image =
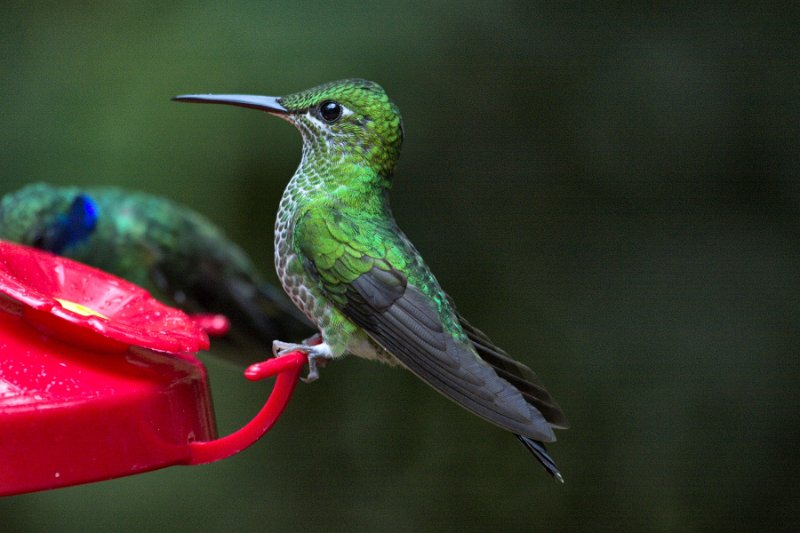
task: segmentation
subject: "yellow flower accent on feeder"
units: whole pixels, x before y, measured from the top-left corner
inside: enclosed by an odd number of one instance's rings
[[[62,307],[66,309],[82,316],[96,316],[108,320],[108,317],[96,311],[76,302],[60,298],[53,298],[60,303]]]

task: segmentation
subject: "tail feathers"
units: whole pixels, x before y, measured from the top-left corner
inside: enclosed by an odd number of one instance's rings
[[[535,457],[553,478],[560,483],[564,483],[564,480],[555,462],[547,452],[543,443],[521,435],[515,435],[528,450],[533,453]]]

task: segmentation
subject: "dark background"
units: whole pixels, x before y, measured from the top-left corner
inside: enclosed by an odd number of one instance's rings
[[[326,367],[318,383],[300,387],[284,417],[261,442],[232,459],[204,467],[178,467],[102,483],[0,500],[3,531],[286,530],[796,530],[800,525],[798,356],[800,295],[800,134],[800,71],[797,8],[772,4],[687,5],[590,2],[417,3],[207,2],[133,5],[63,2],[6,2],[0,21],[0,194],[37,180],[63,184],[116,184],[167,196],[210,216],[249,251],[272,280],[272,226],[280,193],[300,158],[300,137],[289,125],[250,110],[171,104],[169,97],[185,92],[240,92],[281,95],[338,78],[358,76],[381,82],[403,111],[407,137],[392,196],[395,215],[466,316],[541,375],[574,424],[550,449],[567,479],[564,487],[553,484],[516,440],[461,410],[404,372],[353,358]],[[240,369],[207,356],[221,431],[232,431],[253,416],[270,387],[243,381]]]

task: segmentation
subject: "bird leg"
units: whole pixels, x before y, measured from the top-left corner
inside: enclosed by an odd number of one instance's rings
[[[324,342],[312,345],[308,344],[301,344],[289,343],[273,340],[273,354],[277,357],[287,354],[294,351],[302,351],[307,354],[309,371],[306,377],[300,379],[306,383],[311,383],[319,378],[318,363],[321,367],[329,360],[334,357],[329,346]]]

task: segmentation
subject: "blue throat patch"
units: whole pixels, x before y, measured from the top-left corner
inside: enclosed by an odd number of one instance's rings
[[[76,196],[66,213],[59,214],[51,225],[47,227],[43,233],[39,247],[59,255],[67,248],[83,242],[90,237],[96,227],[98,216],[98,207],[95,201],[89,196],[84,193]]]

